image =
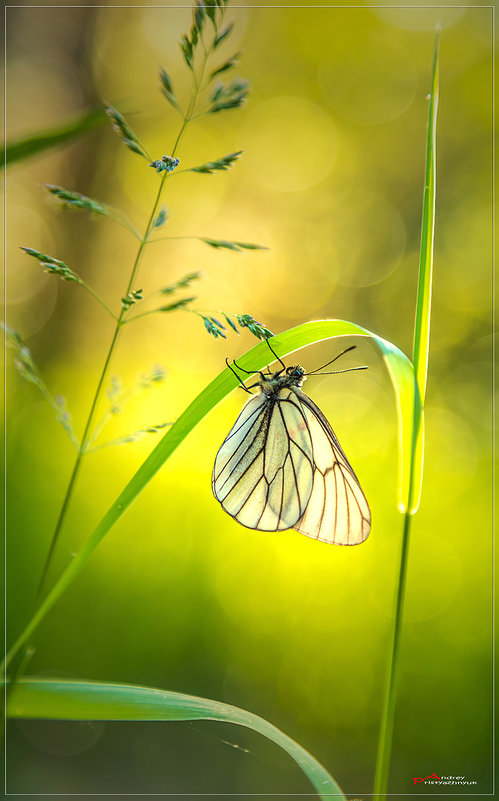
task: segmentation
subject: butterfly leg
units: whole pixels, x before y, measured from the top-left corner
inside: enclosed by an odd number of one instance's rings
[[[275,352],[269,342],[267,338],[266,340],[265,340],[269,348],[275,357],[279,362],[284,371],[285,368],[286,370],[285,365],[280,358]]]
[[[261,377],[263,379],[265,378],[264,374],[262,371],[256,370],[248,371],[238,365],[236,360],[234,358],[233,363],[241,372],[247,373],[245,374],[251,375],[255,373],[258,373]],[[269,372],[270,374],[270,369]]]
[[[252,387],[247,388],[241,379],[228,361],[227,357],[226,359],[226,363],[227,367],[231,370],[236,377],[239,382],[241,386],[239,387],[241,388],[249,394],[254,394],[250,392],[250,389],[255,386],[258,386],[258,384],[252,385]]]

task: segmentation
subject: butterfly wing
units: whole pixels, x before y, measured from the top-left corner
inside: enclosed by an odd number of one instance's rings
[[[307,395],[297,388],[293,389],[297,400],[309,428],[313,446],[314,468],[313,487],[305,513],[293,528],[307,536],[329,543],[341,545],[356,545],[364,541],[369,534],[371,519],[369,506],[355,474],[344,453],[332,428],[320,410]]]
[[[310,429],[305,417],[306,412],[297,404],[290,402],[292,393],[291,389],[281,389],[269,396],[262,393],[248,400],[216,456],[212,479],[213,494],[228,513],[241,524],[249,528],[267,531],[285,530],[293,527],[303,516],[312,491],[313,479],[313,453]]]

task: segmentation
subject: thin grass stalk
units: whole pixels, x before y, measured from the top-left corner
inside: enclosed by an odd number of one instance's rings
[[[374,798],[386,799],[392,750],[401,640],[409,551],[411,520],[419,505],[423,462],[423,448],[417,449],[423,434],[423,410],[426,391],[430,333],[436,184],[436,129],[438,98],[438,72],[439,32],[438,28],[435,43],[428,123],[427,145],[419,269],[414,332],[413,354],[414,374],[414,409],[408,494],[403,516],[402,543],[389,656],[382,711],[374,783]]]
[[[35,611],[38,609],[46,579],[54,552],[66,515],[85,451],[94,417],[108,370],[119,336],[127,309],[123,306],[117,319],[113,336],[92,403],[73,470],[71,475],[58,519],[43,568],[35,600]],[[152,210],[149,217],[144,235],[140,242],[126,290],[125,296],[131,292],[139,266],[143,252],[152,230],[166,180],[169,173],[165,171],[161,179]],[[195,80],[196,85],[186,114],[183,119],[181,126],[172,149],[171,156],[174,157],[184,132],[192,117],[199,91],[199,83]],[[205,71],[208,55],[205,51],[201,72],[201,81]]]
[[[391,638],[390,655],[388,666],[385,686],[377,755],[374,786],[374,798],[385,799],[387,790],[392,749],[394,724],[400,658],[400,648],[406,585],[410,538],[410,531],[412,516],[410,512],[406,511],[403,517],[403,531],[401,551],[395,606],[395,614]]]
[[[82,462],[97,407],[123,323],[123,319],[126,309],[122,308],[117,320],[112,339],[92,402],[75,462],[66,491],[44,564],[35,599],[34,607],[35,613],[39,610],[45,584],[57,543],[65,520]],[[131,291],[138,269],[143,251],[151,231],[166,179],[167,172],[162,177],[144,235],[138,249],[127,286],[126,294]],[[29,646],[26,641],[11,676],[11,682],[8,692],[15,686],[17,680],[23,673],[28,661]],[[185,121],[176,140],[174,151],[177,147],[185,126]],[[4,703],[2,707],[2,719],[6,699],[4,697]]]
[[[102,389],[123,323],[123,318],[127,310],[124,306],[119,315],[111,343],[97,387],[85,427],[77,457],[48,552],[40,580],[35,602],[35,609],[39,604],[55,547],[62,527],[79,471],[89,436],[91,427]],[[126,296],[132,289],[143,251],[152,230],[168,172],[165,172],[162,176],[154,204],[147,224],[145,233],[140,243],[125,294]],[[175,156],[179,143],[187,125],[191,119],[192,112],[196,102],[199,90],[199,86],[196,80],[196,87],[190,102],[188,111],[183,121],[172,150],[171,157]],[[201,72],[202,77],[206,68],[207,56],[206,50]]]
[[[87,419],[78,452],[45,561],[35,598],[34,611],[36,617],[40,612],[42,604],[43,592],[55,549],[65,520],[84,455],[87,451],[87,446],[91,436],[91,428],[102,390],[119,337],[121,329],[126,321],[123,317],[127,311],[126,307],[122,307],[120,313],[116,318],[116,325]],[[132,268],[126,291],[126,296],[132,290],[143,252],[152,230],[166,180],[170,173],[164,172],[160,182],[152,210],[149,217],[144,235],[141,240]],[[199,91],[199,86],[197,81],[187,112],[184,117],[170,155],[174,157],[184,132],[192,117]],[[18,677],[22,675],[29,647],[25,639],[17,664],[12,673],[10,689],[15,685]],[[205,51],[201,72],[201,79],[204,74],[208,55]],[[6,668],[9,660],[4,660],[3,664]]]
[[[53,593],[48,592],[48,598],[43,599],[43,591],[55,549],[67,512],[89,439],[91,426],[109,367],[122,327],[127,321],[124,317],[127,309],[123,307],[116,318],[116,325],[113,336],[87,419],[76,459],[42,571],[35,599],[33,620],[38,620],[44,617],[43,608],[47,606],[47,601]],[[140,242],[126,290],[126,296],[131,291],[138,269],[143,251],[153,228],[164,185],[169,174],[166,170],[162,176],[154,204],[143,237]],[[209,52],[205,49],[203,41],[204,54],[199,81],[194,70],[192,71],[195,87],[187,111],[183,116],[183,120],[170,155],[174,157],[186,127],[193,118],[200,87],[206,68]],[[15,685],[17,679],[22,673],[22,666],[25,662],[28,646],[27,638],[18,638],[15,645],[2,660],[0,670],[4,670],[4,681],[6,681],[6,668],[13,657],[21,650],[20,656],[11,676],[11,687]],[[73,572],[71,562],[62,575]],[[28,626],[25,632],[31,633],[35,627]]]
[[[396,691],[398,679],[401,632],[402,627],[410,537],[410,525],[412,517],[408,511],[404,515],[404,524],[396,602],[396,611],[392,636],[391,651],[389,665],[387,673],[379,741],[374,789],[374,797],[385,798],[391,758],[396,700]]]
[[[113,354],[117,344],[126,309],[122,308],[117,321],[111,342],[96,389],[84,430],[80,446],[60,512],[44,565],[39,583],[35,601],[36,609],[39,604],[53,555],[66,515],[82,462],[94,417]],[[145,233],[140,243],[134,262],[126,290],[125,295],[131,291],[138,269],[143,251],[151,231],[168,173],[165,172],[160,182],[151,214],[147,224]],[[185,125],[184,123],[175,143],[173,156],[177,147]]]

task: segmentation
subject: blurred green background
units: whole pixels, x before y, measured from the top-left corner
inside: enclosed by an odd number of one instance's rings
[[[491,793],[491,166],[491,8],[232,7],[235,33],[220,55],[245,48],[238,74],[250,80],[253,93],[244,109],[203,118],[189,128],[178,154],[186,168],[244,148],[244,159],[229,173],[178,176],[167,185],[170,236],[197,235],[263,243],[269,252],[235,254],[184,241],[150,245],[136,283],[147,294],[195,269],[204,271],[197,308],[252,314],[275,332],[322,316],[349,319],[387,338],[410,354],[417,273],[427,111],[435,23],[442,23],[435,268],[425,472],[421,509],[414,520],[390,790],[402,796],[417,792],[411,778],[435,773],[477,780],[476,793]],[[245,400],[237,391],[194,431],[102,544],[84,571],[38,629],[29,673],[150,685],[213,698],[246,708],[270,720],[314,754],[350,795],[366,796],[371,790],[402,522],[396,508],[396,422],[394,397],[383,363],[369,342],[359,341],[347,364],[369,364],[369,371],[309,380],[306,389],[330,419],[365,489],[374,516],[371,537],[355,549],[327,546],[292,532],[269,534],[246,530],[226,516],[210,493],[213,457]],[[47,201],[40,183],[60,184],[124,209],[143,231],[159,179],[104,126],[77,141],[10,168],[7,175],[7,318],[28,343],[52,391],[64,395],[80,435],[112,333],[112,320],[78,288],[47,275],[17,247],[27,245],[66,261],[117,310],[137,247],[130,235],[108,221],[60,211]],[[7,137],[13,139],[60,123],[105,99],[121,109],[155,158],[171,151],[180,122],[158,92],[157,69],[163,64],[185,98],[189,81],[176,43],[190,25],[191,11],[186,7],[9,7],[7,11]],[[307,794],[311,786],[287,756],[251,733],[221,724],[67,724],[9,723],[7,742],[7,790],[11,793],[260,793]],[[8,352],[8,441],[7,638],[11,643],[31,614],[34,594],[74,458],[72,447],[36,388],[17,377]],[[128,387],[157,363],[168,371],[163,385],[140,393],[106,429],[101,442],[151,424],[172,421],[225,364],[255,344],[249,333],[214,342],[194,315],[181,313],[147,318],[125,329],[111,371]],[[154,436],[87,455],[51,576],[65,565],[153,446]],[[345,340],[310,348],[296,359],[312,370],[338,353]]]

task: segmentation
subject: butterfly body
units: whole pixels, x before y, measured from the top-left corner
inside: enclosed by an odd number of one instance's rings
[[[282,369],[267,376],[261,373],[261,378],[258,384],[262,392],[269,397],[277,393],[283,388],[296,387],[301,387],[306,377],[304,368],[300,366],[289,367],[284,370]]]
[[[244,526],[262,531],[279,531],[293,528],[308,536],[325,542],[346,545],[358,544],[367,538],[370,527],[370,510],[358,480],[325,416],[301,389],[306,376],[304,368],[294,365],[266,375],[262,372],[256,385],[261,391],[248,400],[216,456],[212,480],[214,495],[227,513]]]

